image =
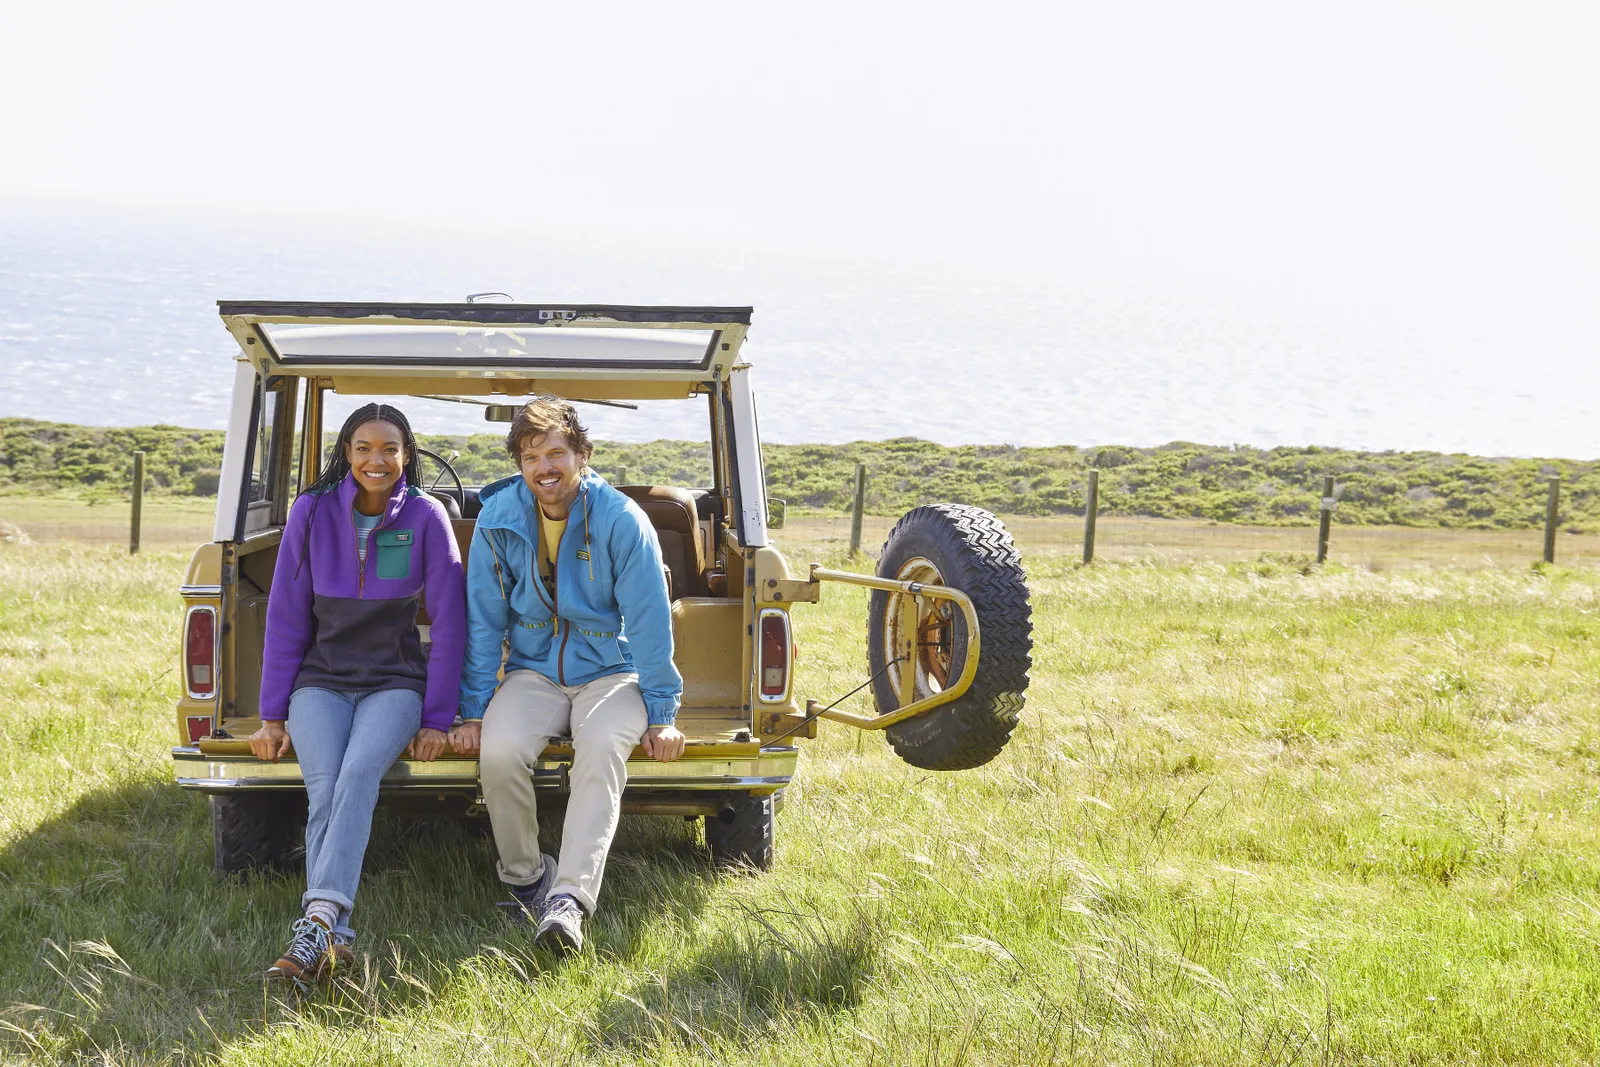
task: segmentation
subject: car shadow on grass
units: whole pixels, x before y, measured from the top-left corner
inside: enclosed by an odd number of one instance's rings
[[[285,988],[267,989],[260,976],[285,943],[304,888],[303,873],[225,877],[214,870],[209,810],[206,800],[153,776],[94,792],[0,848],[0,1047],[50,1059],[167,1049],[175,1060],[203,1059],[285,1020],[328,1011],[368,1016],[398,1011],[443,987],[470,960],[537,976],[543,965],[532,949],[532,929],[511,925],[493,903],[505,895],[494,875],[493,841],[450,820],[405,818],[378,810],[354,916],[360,963],[348,980],[302,997]],[[681,914],[698,913],[717,881],[704,857],[696,827],[674,818],[626,817],[612,853],[606,888],[606,909],[592,934],[597,948],[624,959],[635,950],[643,923],[664,901]]]

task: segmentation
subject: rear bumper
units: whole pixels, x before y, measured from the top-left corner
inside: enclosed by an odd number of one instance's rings
[[[791,783],[798,757],[796,746],[767,746],[751,757],[685,759],[670,763],[630,759],[626,794],[640,796],[694,792],[739,792],[757,795],[776,792]],[[196,745],[172,748],[178,786],[206,794],[224,794],[305,789],[298,762],[289,758],[273,764],[252,758],[205,754]],[[448,758],[427,762],[398,760],[380,781],[380,792],[388,795],[459,796],[480,800],[477,760]],[[541,793],[567,794],[570,763],[563,760],[541,760],[532,771],[534,785]]]

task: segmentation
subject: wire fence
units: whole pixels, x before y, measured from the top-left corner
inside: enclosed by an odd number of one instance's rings
[[[102,499],[55,498],[33,499],[18,495],[0,497],[0,541],[22,540],[39,543],[64,542],[129,549],[133,538],[132,503],[127,493],[118,498]],[[215,504],[214,499],[144,495],[142,503],[139,527],[140,548],[150,550],[179,547],[193,548],[212,539]]]
[[[1114,562],[1243,562],[1261,560],[1314,563],[1317,555],[1318,527],[1263,526],[1178,519],[1099,515],[1093,559]],[[1536,530],[1496,530],[1378,526],[1341,526],[1333,522],[1326,555],[1329,562],[1378,570],[1423,567],[1524,567],[1543,559],[1543,532]],[[1083,516],[1000,516],[1025,555],[1083,558]],[[786,546],[834,551],[849,549],[850,515],[803,515],[790,517],[777,539]],[[1562,535],[1557,540],[1556,563],[1563,566],[1600,566],[1600,535]],[[896,518],[868,515],[863,518],[860,551],[875,559]]]
[[[1543,486],[1539,496],[1526,502],[1529,525],[1520,527],[1424,526],[1341,523],[1336,500],[1330,512],[1326,556],[1328,562],[1367,569],[1525,567],[1545,559],[1547,499]],[[1091,558],[1111,562],[1245,562],[1263,560],[1300,564],[1316,562],[1319,545],[1318,515],[1307,515],[1301,525],[1264,525],[1196,519],[1128,515],[1096,510]],[[132,540],[130,492],[89,499],[0,496],[0,541],[66,542],[127,548]],[[142,501],[139,543],[146,550],[190,547],[212,540],[214,505],[212,498],[146,494]],[[1087,506],[1074,512],[1044,516],[1000,515],[1025,555],[1084,559]],[[791,508],[776,541],[794,554],[848,552],[854,516],[849,512],[811,512]],[[1554,562],[1560,566],[1600,567],[1600,534],[1568,516],[1558,500],[1553,533]],[[875,558],[898,516],[863,513],[860,518],[860,551]],[[930,494],[914,503],[964,502]]]
[[[1081,509],[1048,516],[1000,515],[1025,555],[1116,562],[1235,562],[1270,561],[1297,564],[1327,562],[1368,569],[1526,567],[1550,558],[1559,566],[1600,567],[1600,531],[1592,531],[1562,510],[1558,487],[1554,512],[1548,482],[1527,503],[1528,526],[1457,525],[1403,525],[1339,522],[1338,488],[1298,524],[1266,524],[1130,515],[1094,510],[1093,522],[1088,521],[1093,494]],[[849,551],[855,514],[790,512],[779,542],[798,551]],[[874,559],[898,516],[863,513],[859,516],[859,550]],[[914,504],[965,501],[930,496]],[[858,496],[865,497],[872,478],[868,470]],[[1319,521],[1325,511],[1328,522],[1325,541]],[[1418,496],[1421,491],[1401,486],[1396,492]]]

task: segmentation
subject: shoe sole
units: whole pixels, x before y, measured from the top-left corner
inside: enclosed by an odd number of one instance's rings
[[[329,977],[353,966],[354,960],[354,953],[347,949],[342,952],[334,951],[323,958],[316,967],[289,973],[275,965],[267,970],[263,976],[265,981],[272,982],[279,981],[293,983],[303,990],[312,984],[325,980]]]
[[[575,940],[560,928],[551,928],[537,933],[535,939],[535,944],[539,947],[560,955],[574,955],[582,950],[582,940],[581,935]]]

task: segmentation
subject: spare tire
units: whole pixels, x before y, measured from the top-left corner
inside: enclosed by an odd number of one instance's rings
[[[944,503],[918,507],[905,514],[887,536],[876,572],[881,577],[947,586],[963,591],[973,602],[981,634],[978,666],[971,688],[961,697],[924,714],[888,727],[885,734],[896,753],[910,765],[933,770],[959,770],[981,766],[997,756],[1009,739],[1021,713],[1031,665],[1031,607],[1019,553],[1008,531],[994,514],[974,506]],[[934,694],[961,677],[969,644],[965,616],[952,601],[925,600],[918,626],[915,689],[917,700]],[[888,665],[899,636],[899,595],[874,590],[869,603],[869,658],[875,702],[880,716],[898,708],[901,664]]]

